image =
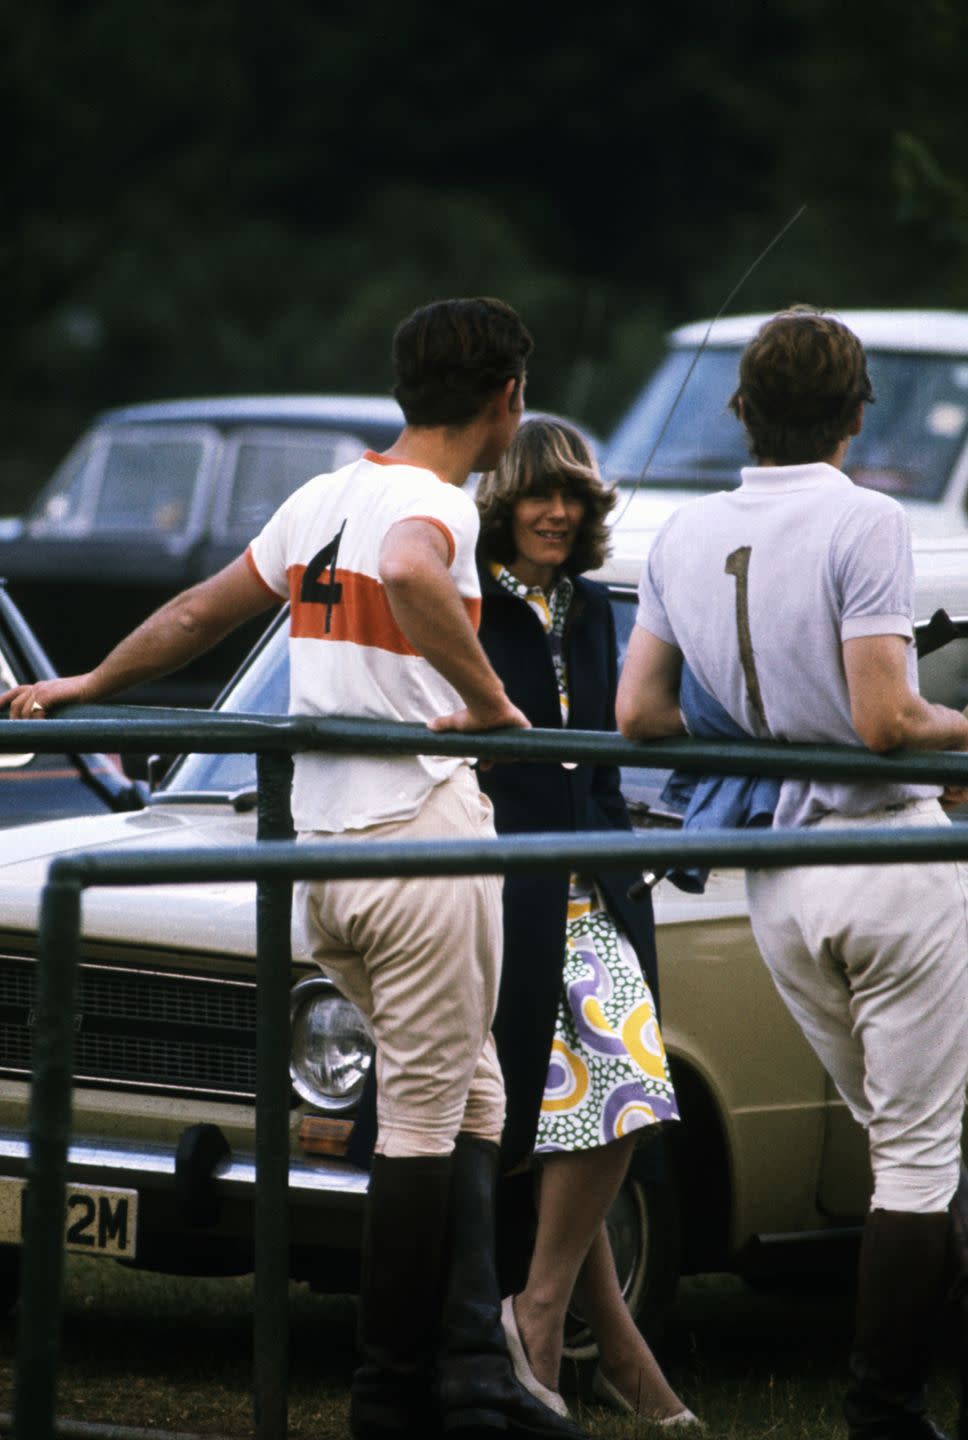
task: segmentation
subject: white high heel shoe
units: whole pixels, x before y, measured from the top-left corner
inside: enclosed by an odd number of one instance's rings
[[[562,1396],[539,1381],[531,1369],[513,1310],[513,1296],[503,1298],[501,1317],[510,1356],[515,1375],[522,1387],[561,1418],[569,1418],[569,1411]]]
[[[627,1414],[637,1414],[636,1408],[603,1373],[598,1366],[593,1374],[592,1389],[594,1395],[615,1410]],[[704,1429],[703,1422],[688,1408],[684,1407],[681,1411],[660,1419],[650,1419],[650,1423],[666,1429],[689,1426]]]

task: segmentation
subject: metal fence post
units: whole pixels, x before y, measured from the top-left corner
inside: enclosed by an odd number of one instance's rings
[[[80,882],[55,878],[45,886],[42,896],[39,931],[38,986],[34,1032],[34,1073],[31,1093],[21,1303],[18,1334],[14,1424],[14,1440],[53,1440],[65,1261],[64,1241],[67,1157],[71,1126],[75,990],[80,944]]]
[[[255,1193],[254,1360],[254,1417],[257,1440],[285,1440],[288,1428],[288,1304],[289,1258],[288,1207],[289,1143],[289,996],[291,972],[290,922],[293,883],[288,879],[260,879],[257,892],[256,1182]],[[287,753],[258,754],[258,840],[290,839],[293,833],[290,804],[292,761]]]

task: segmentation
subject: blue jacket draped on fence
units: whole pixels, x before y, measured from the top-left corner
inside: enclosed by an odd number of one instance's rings
[[[683,829],[744,828],[771,825],[778,798],[780,782],[774,779],[736,776],[702,776],[673,772],[662,793],[662,799],[673,808],[684,811]],[[718,701],[701,686],[688,665],[684,661],[680,686],[680,705],[689,733],[696,738],[749,740],[753,738],[736,723]],[[666,876],[681,889],[693,893],[703,893],[709,870],[699,867],[674,867]]]

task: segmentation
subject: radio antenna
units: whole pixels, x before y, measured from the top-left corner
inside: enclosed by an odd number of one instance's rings
[[[645,478],[688,383],[708,342],[712,329],[744,284],[804,213],[807,207],[804,203],[788,220],[753,261],[731,290],[710,322],[674,397],[664,421],[641,470],[622,507],[612,523],[612,528],[618,524]]]

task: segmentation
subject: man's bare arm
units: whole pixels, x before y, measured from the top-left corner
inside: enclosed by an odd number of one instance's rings
[[[43,714],[63,704],[95,702],[142,682],[170,673],[206,651],[243,622],[278,603],[252,572],[244,555],[213,576],[174,597],[123,639],[95,669],[84,674],[15,687],[0,696],[0,705],[10,704],[10,718],[42,718]]]
[[[528,727],[529,723],[521,711],[509,702],[502,682],[487,659],[448,567],[447,539],[434,524],[416,519],[398,522],[388,532],[380,552],[379,570],[395,620],[411,645],[454,687],[465,703],[466,709],[431,721],[430,729],[473,731],[509,726]]]
[[[906,660],[909,642],[899,635],[881,635],[847,640],[842,647],[853,725],[863,743],[874,752],[885,752],[902,746],[929,750],[968,750],[968,719],[958,711],[928,701],[912,690],[908,682]]]
[[[619,730],[627,738],[643,740],[686,733],[679,705],[679,690],[682,656],[678,648],[665,642],[637,624],[633,628],[617,691],[616,719]]]

